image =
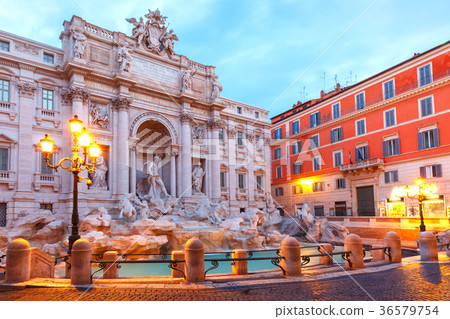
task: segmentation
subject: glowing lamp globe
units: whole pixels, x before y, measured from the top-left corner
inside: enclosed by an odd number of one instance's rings
[[[74,115],[74,118],[70,120],[69,119],[69,124],[71,132],[76,135],[81,134],[83,128],[82,123],[84,123],[80,120],[79,120],[77,115]]]
[[[83,128],[83,131],[81,135],[80,135],[78,139],[79,139],[80,145],[82,147],[89,147],[91,141],[91,137]]]
[[[98,145],[97,145],[95,141],[93,141],[89,148],[89,156],[95,159],[99,157],[100,155],[100,149]]]
[[[45,138],[40,140],[40,144],[42,152],[46,154],[50,154],[51,153],[53,148],[54,142],[53,140],[49,138],[49,134],[45,134]]]
[[[416,180],[416,184],[418,185],[422,185],[423,184],[423,180],[419,178],[419,179]]]

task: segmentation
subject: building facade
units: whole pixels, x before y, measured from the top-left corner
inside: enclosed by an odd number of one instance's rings
[[[47,167],[40,150],[39,142],[47,132],[55,142],[56,151],[51,160],[55,164],[61,158],[71,156],[72,137],[67,122],[77,114],[101,147],[104,164],[92,178],[93,185],[80,184],[79,205],[81,209],[103,206],[107,208],[117,207],[118,200],[123,194],[145,192],[149,163],[158,155],[161,160],[159,172],[168,194],[194,203],[199,194],[216,201],[222,199],[231,211],[239,212],[251,207],[265,207],[265,187],[270,185],[270,124],[265,110],[219,96],[222,88],[213,66],[205,66],[174,52],[174,42],[179,38],[165,25],[166,18],[157,10],[147,14],[144,19],[127,19],[132,29],[131,35],[109,31],[91,24],[76,16],[63,24],[64,29],[60,35],[62,49],[0,31],[0,226],[4,226],[24,213],[44,209],[71,214],[72,200],[72,175],[63,169],[57,172]],[[203,173],[201,182],[192,187],[193,174],[199,167]]]
[[[281,210],[292,215],[306,203],[314,216],[322,216],[351,225],[362,223],[369,225],[396,222],[398,226],[414,228],[418,226],[418,201],[407,197],[404,189],[405,185],[413,185],[418,177],[423,177],[425,184],[432,183],[435,187],[433,196],[424,202],[424,215],[428,224],[442,228],[449,228],[450,202],[450,129],[447,123],[450,117],[450,43],[447,42],[423,53],[417,54],[405,61],[356,84],[343,88],[337,85],[334,91],[326,93],[322,92],[319,99],[295,104],[292,109],[272,118],[272,193]]]

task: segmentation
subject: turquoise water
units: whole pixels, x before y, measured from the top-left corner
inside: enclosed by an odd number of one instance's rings
[[[142,277],[165,276],[171,276],[171,270],[169,267],[170,263],[121,263],[119,271],[119,277]],[[248,260],[248,272],[273,269],[277,269],[278,267],[272,264],[270,259],[265,260]],[[220,261],[218,268],[208,271],[208,274],[214,274],[231,273],[232,271],[231,261]],[[262,251],[260,252],[253,252],[253,258],[264,257],[278,257],[275,251]],[[317,247],[303,247],[301,249],[301,255],[309,255],[318,254]],[[219,253],[217,254],[205,254],[205,259],[225,259],[225,253]],[[319,263],[319,257],[312,257],[307,266],[313,265]],[[64,269],[58,268],[56,274],[58,276],[63,276],[64,272]],[[205,270],[213,266],[210,261],[205,261]],[[340,255],[333,256],[335,261],[343,261]],[[96,278],[101,277],[103,271],[100,271],[93,276]],[[343,251],[343,247],[336,247],[335,252]],[[94,272],[100,268],[93,265],[92,272]],[[162,257],[156,257],[151,260],[163,260]]]

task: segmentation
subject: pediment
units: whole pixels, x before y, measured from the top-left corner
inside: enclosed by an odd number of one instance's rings
[[[18,143],[14,140],[10,138],[4,134],[0,133],[0,143],[7,144],[16,144]]]

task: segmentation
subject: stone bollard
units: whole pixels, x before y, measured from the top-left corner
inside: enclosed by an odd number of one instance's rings
[[[116,251],[108,251],[103,254],[103,260],[106,261],[112,261],[108,263],[105,263],[105,267],[103,270],[103,279],[116,279],[119,277],[119,273],[118,264],[114,262],[118,261],[117,260],[118,252]]]
[[[185,268],[186,280],[189,282],[203,282],[205,279],[204,252],[204,247],[202,242],[197,238],[192,238],[188,240],[185,246]]]
[[[446,244],[448,244],[450,244],[450,231],[449,229],[446,233]],[[446,253],[449,258],[450,256],[450,247],[447,245],[446,248]]]
[[[419,239],[419,244],[421,260],[424,261],[434,260],[438,260],[437,239],[434,233],[427,231],[423,231],[425,232],[420,232]]]
[[[386,247],[390,247],[390,252],[391,258],[390,260],[388,255],[385,255],[385,260],[390,262],[394,262],[397,263],[402,261],[401,241],[400,237],[397,233],[393,231],[388,231],[390,232],[387,232],[384,238],[384,246]]]
[[[280,256],[284,258],[280,262],[280,266],[284,269],[285,273],[283,275],[284,277],[301,276],[301,260],[300,247],[299,243],[294,237],[288,236],[281,242]]]
[[[92,252],[90,243],[85,239],[79,239],[74,242],[72,249],[71,258],[71,284],[76,285],[85,285],[91,283],[91,266]]]
[[[6,254],[6,273],[5,282],[21,282],[30,280],[31,251],[30,245],[25,239],[20,238],[14,240],[8,244]]]
[[[327,255],[330,254],[333,252],[333,246],[330,244],[320,244],[319,248],[319,252],[325,256],[319,256],[319,263],[322,265],[331,265],[333,264],[333,260],[332,255]]]
[[[372,253],[373,258],[372,261],[378,261],[385,260],[385,257],[384,250],[378,249],[380,250],[373,250]],[[371,248],[381,248],[386,246],[382,244],[376,244],[371,246],[373,247]]]
[[[351,252],[349,258],[351,264],[347,261],[345,262],[346,268],[353,269],[364,268],[364,264],[363,247],[362,242],[360,236],[359,236],[355,234],[350,234],[345,238],[344,243],[344,251],[349,251]]]
[[[247,275],[248,273],[247,264],[247,260],[243,261],[236,261],[232,262],[232,273],[236,275]],[[247,251],[242,249],[237,249],[232,251],[232,258],[247,258]]]
[[[174,278],[183,278],[183,275],[185,267],[185,262],[180,262],[182,263],[177,263],[173,270],[173,268],[172,267],[171,273],[171,277]],[[172,262],[174,260],[183,260],[185,259],[185,255],[183,251],[172,251],[171,258]],[[179,271],[175,270],[176,269],[180,270]]]

